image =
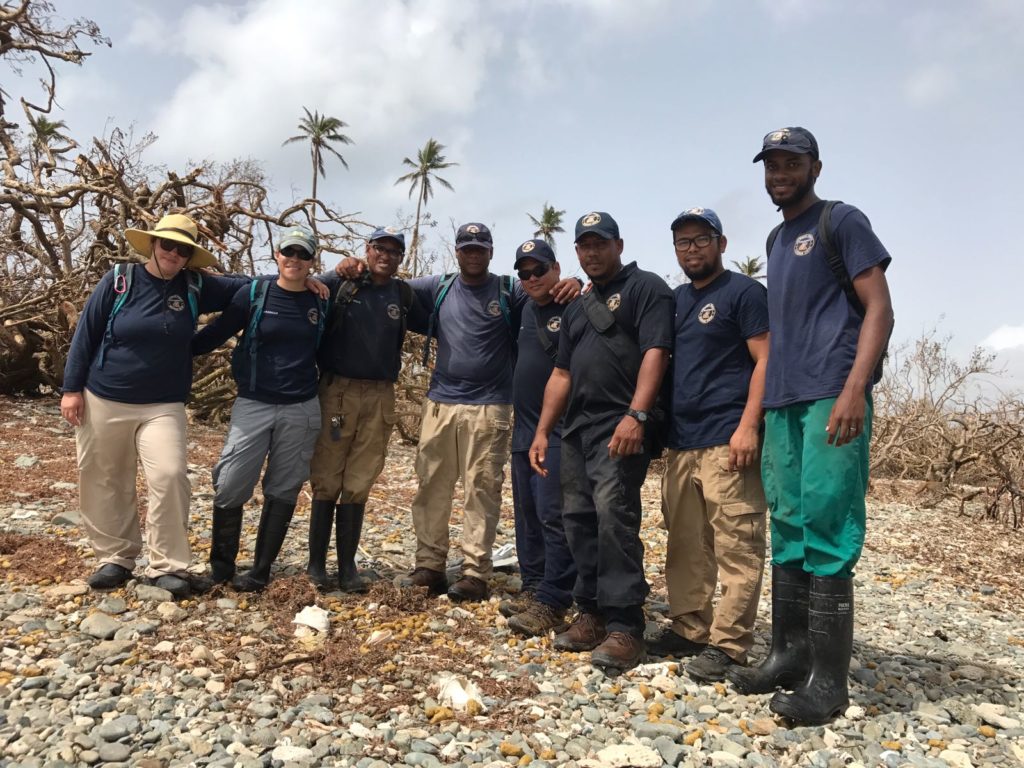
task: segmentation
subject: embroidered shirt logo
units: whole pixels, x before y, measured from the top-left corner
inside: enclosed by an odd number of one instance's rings
[[[621,304],[621,294],[617,293],[611,296],[606,300],[606,304],[609,309],[613,312],[619,308]]]
[[[400,309],[398,305],[392,303],[387,305],[386,309],[387,315],[390,319],[394,320],[398,320],[401,314]]]
[[[794,242],[794,254],[798,256],[804,256],[811,252],[815,244],[815,236],[811,233],[805,233],[798,236]]]
[[[319,311],[315,308],[310,308],[307,313],[307,318],[311,324],[315,325],[318,324],[319,318]]]
[[[561,316],[554,316],[548,320],[546,326],[547,330],[553,333],[559,332],[561,327]]]
[[[500,303],[496,300],[491,300],[487,305],[486,310],[487,314],[493,317],[501,316],[501,310]]]
[[[713,303],[709,303],[702,307],[698,315],[698,320],[703,324],[707,324],[711,322],[716,315],[716,309]]]
[[[185,305],[183,298],[179,294],[174,294],[167,297],[166,304],[168,308],[176,312],[180,312],[184,309]]]

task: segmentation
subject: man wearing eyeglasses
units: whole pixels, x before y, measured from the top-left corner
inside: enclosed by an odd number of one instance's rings
[[[822,167],[816,138],[803,127],[787,127],[767,134],[754,162],[763,161],[765,187],[773,204],[783,213],[783,223],[771,236],[768,263],[770,347],[766,378],[763,477],[772,525],[772,645],[768,656],[758,668],[731,670],[729,676],[743,693],[767,693],[779,686],[793,691],[776,693],[769,704],[774,712],[802,724],[824,724],[842,712],[848,704],[847,680],[853,640],[853,572],[864,544],[872,405],[872,379],[894,321],[885,272],[891,258],[862,212],[850,205],[825,203],[814,190]]]
[[[592,664],[603,668],[622,670],[634,667],[645,657],[643,603],[650,589],[644,575],[640,492],[654,450],[653,414],[672,345],[672,294],[662,278],[621,261],[624,244],[616,222],[608,213],[595,211],[582,216],[575,225],[576,247],[580,265],[592,281],[592,289],[564,312],[560,344],[554,369],[545,389],[543,408],[530,452],[531,466],[543,476],[547,473],[549,439],[562,416],[561,469],[564,527],[578,573],[573,596],[581,611],[567,630],[555,636],[553,647],[565,651],[591,651]]]
[[[685,667],[690,676],[705,683],[723,679],[727,666],[746,663],[746,654],[751,646],[764,564],[766,507],[760,476],[761,405],[768,349],[768,313],[765,287],[752,278],[724,269],[723,256],[728,242],[717,214],[709,208],[692,208],[679,213],[670,226],[678,262],[689,282],[675,288],[675,316],[670,425],[661,499],[668,537],[665,573],[672,624],[647,641],[648,651],[657,655],[698,656]],[[719,581],[722,595],[715,610],[712,599]]]
[[[393,227],[375,229],[368,239],[365,251],[367,272],[355,281],[343,281],[333,273],[322,277],[332,290],[332,308],[319,355],[321,427],[312,458],[310,479],[313,493],[309,532],[309,560],[306,574],[322,589],[338,587],[347,592],[365,592],[369,583],[356,569],[355,560],[370,491],[384,466],[389,440],[396,421],[395,386],[401,366],[401,351],[408,322],[425,323],[426,311],[407,286],[395,277],[405,253],[405,235]],[[328,576],[325,562],[334,526],[339,569],[337,581]]]
[[[528,453],[542,409],[544,387],[553,369],[565,307],[554,301],[550,291],[560,279],[560,267],[551,246],[541,238],[525,241],[517,250],[514,266],[525,291],[531,299],[524,307],[518,335],[518,352],[513,381],[513,406],[515,415],[511,451],[511,474],[515,520],[516,548],[522,584],[519,598],[501,603],[498,610],[508,618],[511,630],[526,636],[541,636],[564,627],[565,613],[571,605],[576,571],[563,526],[559,461],[559,427],[553,430],[549,440],[545,464],[548,474],[542,477],[531,469]]]

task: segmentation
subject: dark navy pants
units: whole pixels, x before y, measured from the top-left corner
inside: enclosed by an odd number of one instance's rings
[[[512,452],[512,487],[514,503],[516,546],[523,588],[534,591],[538,601],[557,609],[568,609],[572,603],[572,589],[576,579],[576,569],[566,538],[562,520],[562,492],[560,482],[560,450],[557,445],[548,449],[545,460],[548,476],[543,478],[531,469],[527,450]]]
[[[650,461],[649,450],[632,456],[613,459],[608,456],[608,446],[614,427],[610,429],[577,431],[562,439],[561,474],[563,497],[563,522],[567,538],[578,572],[574,593],[575,600],[582,610],[603,614],[609,631],[621,631],[641,637],[644,629],[643,604],[649,591],[643,568],[643,545],[639,536],[642,514],[640,492]]]

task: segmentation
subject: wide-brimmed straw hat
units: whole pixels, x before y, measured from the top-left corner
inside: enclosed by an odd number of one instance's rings
[[[128,229],[125,233],[126,238],[131,246],[140,254],[148,259],[152,254],[152,238],[163,238],[193,246],[194,250],[193,255],[186,264],[186,268],[198,268],[215,266],[219,263],[210,251],[198,243],[198,227],[188,216],[180,214],[169,214],[162,217],[153,230]]]

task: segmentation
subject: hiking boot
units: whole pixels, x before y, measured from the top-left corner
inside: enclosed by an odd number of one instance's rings
[[[645,644],[643,639],[625,632],[615,631],[609,633],[604,641],[592,650],[591,663],[596,666],[606,669],[627,670],[637,666],[645,657]]]
[[[701,682],[713,682],[723,680],[730,667],[735,666],[744,666],[735,661],[719,648],[709,645],[694,659],[686,665],[685,670],[690,677]]]
[[[150,584],[171,593],[172,597],[179,600],[188,598],[191,594],[191,587],[188,580],[179,576],[171,574],[165,574],[158,577],[148,579]]]
[[[220,583],[214,579],[204,574],[187,573],[186,577],[192,594],[204,594],[212,589]]]
[[[132,578],[132,571],[128,569],[113,563],[105,563],[89,577],[87,582],[89,587],[93,590],[100,591],[116,589],[124,584]]]
[[[489,594],[487,582],[478,577],[468,575],[464,575],[451,586],[448,590],[448,597],[454,602],[474,602],[483,600],[487,598]]]
[[[603,617],[597,613],[580,612],[575,618],[567,630],[555,636],[553,646],[556,650],[576,652],[593,650],[603,642],[608,635]]]
[[[437,596],[445,594],[448,588],[448,584],[446,576],[443,572],[423,567],[418,567],[413,570],[411,574],[401,580],[400,585],[405,588],[414,587],[427,587],[430,594]]]
[[[526,610],[509,618],[509,627],[517,633],[526,636],[540,636],[545,635],[550,631],[562,632],[566,627],[564,610],[554,608],[544,603],[537,601],[533,601],[528,606]]]
[[[696,656],[705,650],[708,644],[691,641],[677,633],[670,626],[660,627],[657,633],[645,638],[646,647],[649,654],[661,657],[667,656],[682,657]]]
[[[523,590],[516,596],[506,600],[501,601],[498,606],[499,613],[507,618],[512,618],[512,617],[530,610],[535,600],[535,593],[531,590]]]

